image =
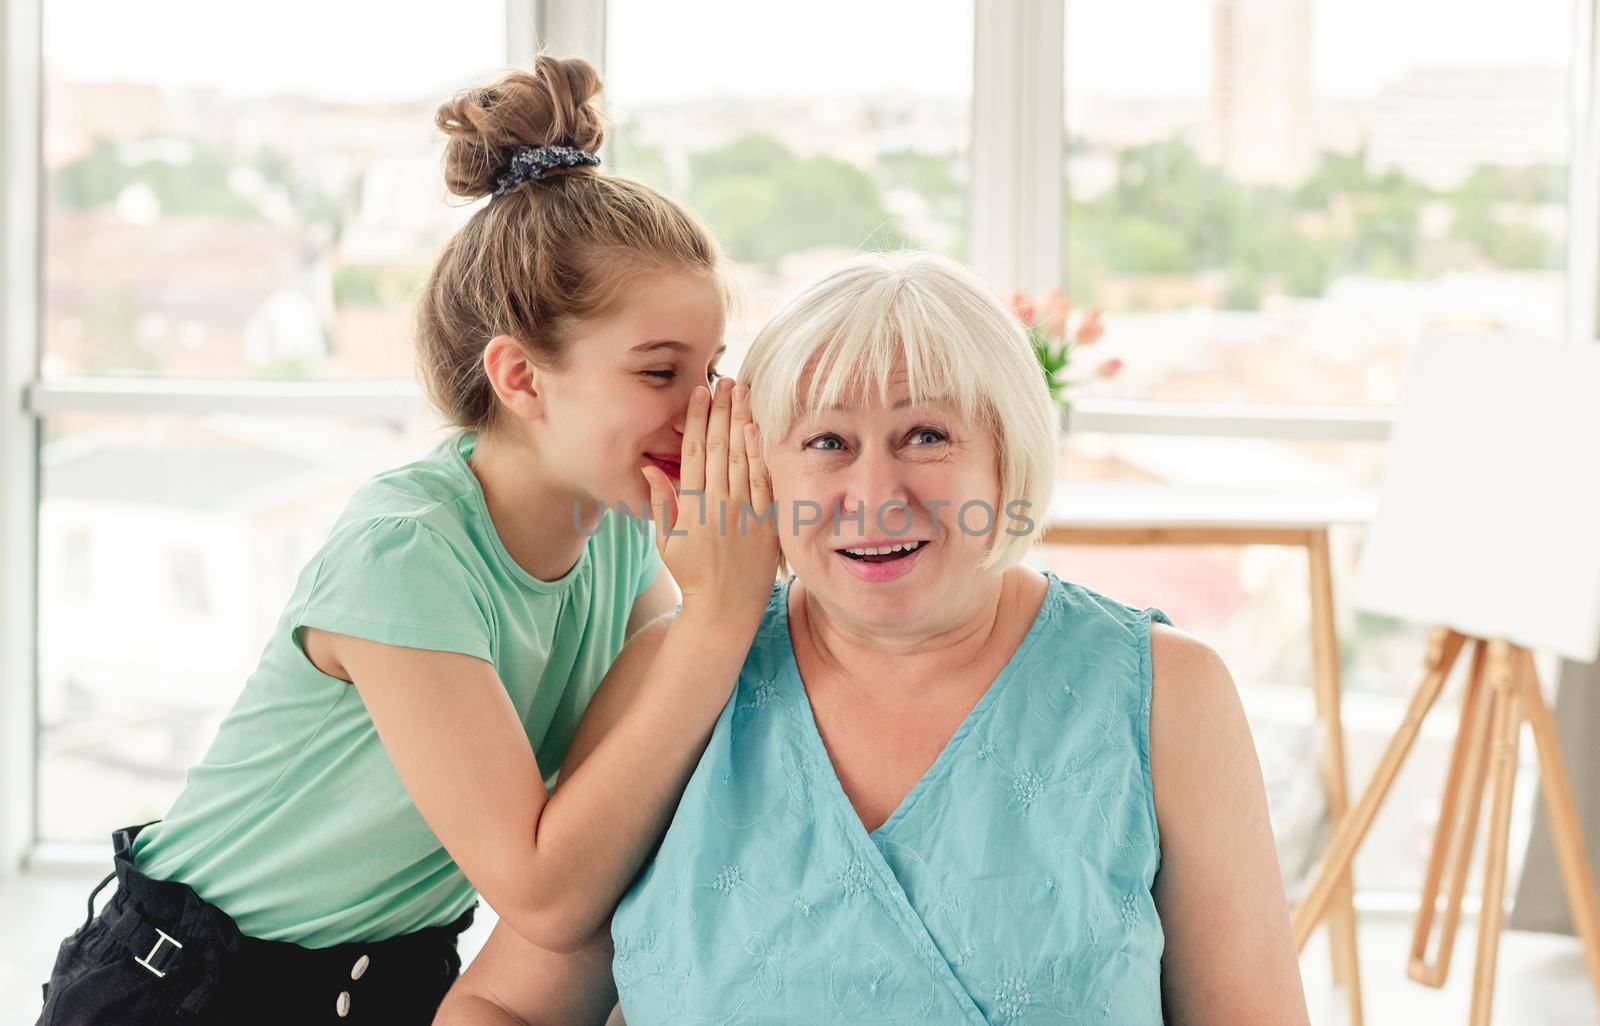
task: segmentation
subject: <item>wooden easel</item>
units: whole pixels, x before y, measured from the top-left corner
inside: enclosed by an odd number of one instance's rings
[[[1489,1026],[1499,941],[1503,926],[1509,831],[1520,731],[1524,720],[1531,725],[1540,765],[1540,779],[1571,912],[1582,942],[1588,974],[1600,998],[1600,910],[1553,718],[1541,692],[1530,650],[1500,639],[1471,638],[1446,627],[1436,627],[1430,636],[1422,680],[1399,727],[1357,803],[1340,820],[1309,894],[1293,913],[1295,944],[1302,948],[1348,874],[1349,867],[1465,643],[1472,642],[1471,666],[1434,841],[1425,877],[1408,970],[1413,980],[1435,987],[1442,987],[1447,974],[1486,783],[1493,781],[1476,965],[1469,1018],[1471,1026]],[[1431,963],[1425,953],[1438,915],[1437,951]]]

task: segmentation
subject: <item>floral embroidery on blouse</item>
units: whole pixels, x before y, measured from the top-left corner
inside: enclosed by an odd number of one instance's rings
[[[726,896],[739,886],[743,881],[742,871],[735,865],[724,865],[713,881],[712,886],[718,893]]]
[[[847,901],[852,901],[869,892],[872,886],[871,871],[859,860],[850,860],[840,872],[837,879],[841,897]]]
[[[1033,982],[1015,970],[1002,966],[997,969],[990,1002],[993,1010],[992,1019],[1000,1023],[1006,1023],[1021,1018],[1034,1005]]]

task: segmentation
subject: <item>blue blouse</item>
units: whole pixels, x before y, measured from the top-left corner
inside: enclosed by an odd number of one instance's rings
[[[1164,937],[1150,891],[1160,860],[1149,765],[1150,621],[1171,622],[1154,606],[1139,611],[1048,573],[1048,593],[1024,640],[918,783],[883,825],[868,833],[841,787],[814,721],[789,638],[788,580],[775,586],[754,644],[656,857],[625,896],[613,920],[614,976],[629,1026],[677,1023],[1161,1023],[1160,962]]]

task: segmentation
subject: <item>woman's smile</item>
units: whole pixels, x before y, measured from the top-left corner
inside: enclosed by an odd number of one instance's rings
[[[921,559],[923,552],[933,543],[925,540],[889,540],[877,541],[836,549],[835,556],[842,561],[848,572],[858,580],[868,583],[881,583],[899,579],[909,574]]]

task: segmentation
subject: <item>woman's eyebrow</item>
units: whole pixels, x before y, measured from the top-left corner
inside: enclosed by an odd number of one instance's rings
[[[820,408],[828,412],[848,412],[857,408],[852,405],[832,404]],[[896,410],[905,408],[914,404],[910,398],[903,398],[893,403],[891,408]],[[935,399],[924,400],[924,405],[939,405],[948,406],[953,405],[948,399]]]

